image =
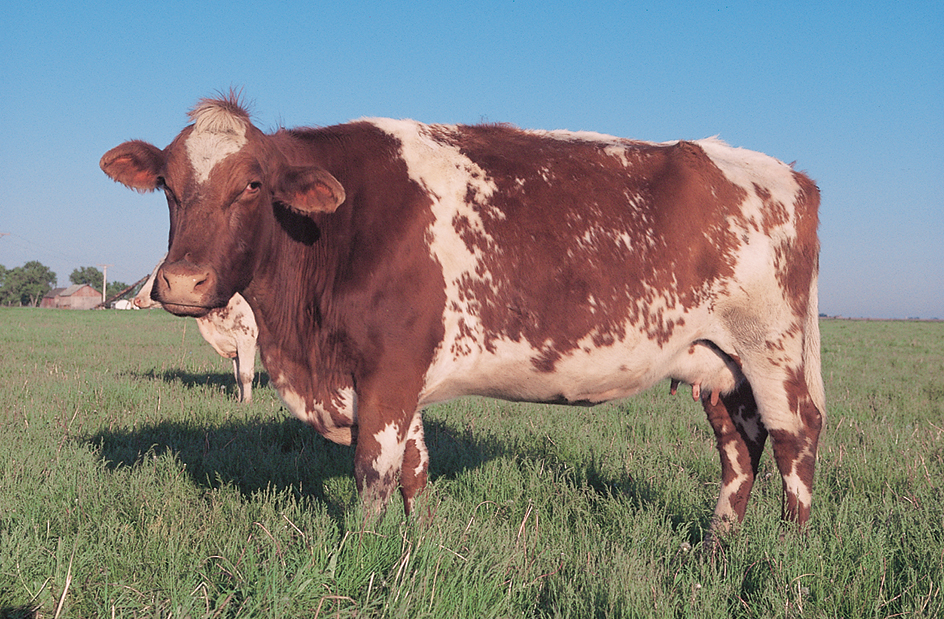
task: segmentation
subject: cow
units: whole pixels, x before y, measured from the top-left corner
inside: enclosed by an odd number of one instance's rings
[[[203,337],[222,357],[232,359],[234,374],[238,388],[238,402],[248,403],[252,402],[252,384],[255,374],[255,364],[258,330],[251,307],[240,294],[236,293],[232,296],[224,307],[211,310],[204,315],[196,318],[198,329]],[[131,303],[137,308],[143,309],[161,306],[159,302],[152,299],[151,295],[155,279],[164,259],[162,258]]]
[[[99,165],[110,178],[140,192],[163,190],[170,212],[169,252],[156,277],[153,297],[178,316],[204,316],[239,292],[246,298],[258,322],[261,358],[286,408],[333,442],[355,445],[354,475],[365,513],[379,515],[398,486],[408,515],[427,482],[428,457],[420,411],[431,404],[469,395],[544,403],[591,405],[636,394],[667,378],[691,385],[715,434],[721,462],[721,491],[710,526],[719,534],[742,520],[767,437],[783,482],[782,518],[804,525],[809,518],[817,447],[825,410],[817,307],[819,190],[806,175],[767,155],[728,146],[718,138],[653,144],[589,132],[523,130],[506,124],[450,125],[373,117],[321,128],[258,130],[236,94],[201,100],[189,113],[190,122],[164,150],[144,141],[127,141],[104,154]]]

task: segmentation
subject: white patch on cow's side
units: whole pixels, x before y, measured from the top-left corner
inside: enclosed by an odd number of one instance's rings
[[[371,123],[400,141],[401,156],[406,164],[410,178],[427,192],[432,202],[431,208],[434,219],[427,233],[430,254],[442,267],[447,299],[455,304],[447,307],[444,319],[447,336],[443,343],[444,350],[467,350],[470,342],[457,343],[467,332],[459,328],[461,323],[467,327],[477,324],[477,300],[459,293],[463,281],[491,282],[491,274],[482,267],[483,254],[479,246],[470,250],[456,228],[456,221],[462,221],[495,251],[500,251],[486,232],[480,215],[468,202],[468,197],[472,195],[479,208],[488,208],[489,200],[498,188],[481,168],[462,153],[457,146],[435,138],[433,132],[440,136],[449,136],[458,130],[453,126],[441,125],[427,126],[411,121],[401,121],[386,119],[370,119]],[[494,208],[488,214],[500,219],[505,215]],[[483,338],[476,336],[476,341],[481,342]]]
[[[247,126],[243,120],[217,108],[209,108],[195,112],[195,125],[193,131],[186,141],[187,152],[197,180],[202,183],[207,181],[213,168],[226,157],[239,151],[248,141],[246,136]]]
[[[777,263],[774,248],[793,244],[797,236],[795,225],[795,201],[800,189],[792,169],[781,161],[764,154],[740,148],[733,148],[716,138],[696,141],[729,181],[745,191],[746,197],[738,207],[743,217],[729,222],[729,229],[742,240],[736,260],[734,280],[740,283],[740,289],[745,295],[738,295],[742,302],[745,296],[764,318],[757,323],[783,327],[793,319],[789,304],[784,302],[784,292],[778,284]],[[778,218],[772,210],[770,204],[778,204],[782,210]],[[758,194],[758,188],[770,193],[766,202]]]
[[[710,138],[695,141],[722,172],[729,181],[745,190],[749,197],[740,207],[745,218],[758,225],[764,218],[764,202],[755,194],[755,185],[770,192],[770,200],[782,204],[785,210],[787,224],[783,231],[771,231],[768,243],[772,240],[776,246],[780,234],[792,239],[796,237],[796,231],[792,224],[795,220],[794,204],[800,188],[795,179],[792,168],[783,162],[765,154],[741,148],[735,148],[716,138]]]
[[[523,340],[517,342],[502,338],[493,339],[490,351],[478,349],[472,354],[456,357],[450,354],[448,347],[438,350],[425,378],[420,404],[424,406],[463,395],[480,395],[514,400],[539,401],[600,402],[627,397],[649,388],[666,377],[677,375],[687,382],[700,383],[705,390],[730,391],[739,380],[721,357],[704,347],[694,357],[688,353],[691,343],[704,337],[723,342],[723,337],[712,337],[706,326],[713,319],[707,309],[699,308],[685,313],[685,325],[676,328],[668,342],[662,345],[640,333],[634,324],[625,325],[626,337],[602,347],[594,343],[595,331],[580,340],[574,348],[556,361],[552,372],[543,371],[530,362],[543,351]],[[682,310],[678,307],[667,314],[667,318],[682,316]],[[466,326],[480,334],[481,330],[476,322]],[[445,342],[458,335],[446,332]],[[543,346],[553,349],[554,342],[548,341]]]

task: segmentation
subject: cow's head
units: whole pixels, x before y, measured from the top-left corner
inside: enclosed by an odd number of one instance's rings
[[[243,291],[250,283],[260,254],[264,254],[265,231],[271,224],[273,204],[280,203],[303,215],[334,212],[345,199],[345,191],[338,181],[325,170],[311,166],[293,166],[268,136],[252,125],[249,116],[232,93],[224,98],[203,100],[189,113],[192,122],[163,150],[143,141],[128,141],[106,152],[99,164],[110,178],[140,192],[164,190],[170,211],[169,251],[155,278],[153,298],[175,315],[202,316],[212,308],[225,306],[234,293]]]

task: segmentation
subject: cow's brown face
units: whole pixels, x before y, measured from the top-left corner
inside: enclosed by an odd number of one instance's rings
[[[270,138],[251,125],[245,112],[237,107],[216,101],[202,103],[190,114],[195,123],[186,129],[163,151],[147,143],[138,141],[127,142],[105,153],[100,164],[104,172],[114,180],[139,191],[164,190],[170,213],[169,252],[155,279],[153,297],[173,314],[189,316],[203,316],[211,309],[225,306],[234,293],[243,291],[250,283],[260,254],[265,254],[266,231],[275,224],[272,215],[273,203],[281,203],[302,214],[333,212],[345,199],[344,189],[332,176],[320,168],[288,166],[283,156],[267,142]]]
[[[235,140],[226,135],[200,134],[195,130],[186,131],[166,149],[165,173],[159,186],[165,192],[170,216],[169,251],[155,281],[154,297],[162,302],[167,310],[178,315],[200,316],[213,308],[225,306],[234,293],[242,291],[251,280],[265,208],[271,209],[271,194],[266,172],[252,153],[254,147],[244,138]]]

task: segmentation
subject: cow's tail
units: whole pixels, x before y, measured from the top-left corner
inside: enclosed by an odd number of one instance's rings
[[[821,342],[819,324],[818,301],[818,272],[814,270],[810,288],[803,345],[803,356],[804,376],[811,399],[824,418],[826,413],[825,404],[825,389],[822,375],[821,358]]]

